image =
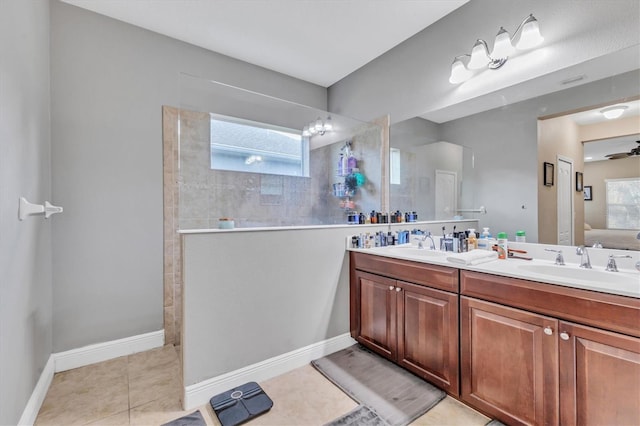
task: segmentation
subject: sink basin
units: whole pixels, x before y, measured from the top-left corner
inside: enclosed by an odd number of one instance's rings
[[[570,282],[572,279],[597,284],[604,289],[614,287],[627,291],[635,293],[640,293],[640,274],[631,272],[611,272],[595,269],[585,269],[568,266],[562,266],[542,264],[526,264],[524,265],[518,265],[518,269],[531,273],[537,274]]]
[[[425,249],[420,249],[414,246],[386,246],[388,247],[377,248],[375,249],[391,254],[400,256],[423,257],[445,257],[447,254],[447,252]]]

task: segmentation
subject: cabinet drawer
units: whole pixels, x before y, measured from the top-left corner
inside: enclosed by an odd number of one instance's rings
[[[469,271],[460,271],[460,282],[461,294],[525,309],[559,318],[640,337],[640,299],[566,287]]]
[[[350,261],[353,268],[400,280],[423,285],[442,290],[458,293],[459,289],[458,282],[458,269],[447,267],[378,256],[355,252],[350,252]]]

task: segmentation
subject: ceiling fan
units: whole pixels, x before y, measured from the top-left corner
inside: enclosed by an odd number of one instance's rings
[[[640,155],[640,140],[635,142],[639,144],[639,145],[633,148],[628,152],[617,153],[613,154],[609,154],[605,156],[609,159],[618,159],[625,158],[631,156],[635,156]]]

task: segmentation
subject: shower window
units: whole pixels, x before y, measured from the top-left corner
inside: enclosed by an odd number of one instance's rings
[[[301,136],[300,131],[242,119],[212,114],[211,119],[210,145],[211,149],[211,169],[291,176],[309,177],[309,148],[308,139]]]

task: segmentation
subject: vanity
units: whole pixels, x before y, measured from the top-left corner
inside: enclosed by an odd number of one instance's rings
[[[350,249],[350,329],[352,337],[364,346],[409,370],[474,408],[507,424],[640,424],[640,297],[616,282],[636,276],[632,274],[593,287],[612,286],[611,292],[594,291],[579,278],[547,278],[522,268],[523,263],[535,272],[537,264],[543,271],[549,266],[539,261],[501,260],[474,266],[456,265],[446,260],[446,254],[434,252],[421,256],[409,248],[404,256],[402,250],[370,249]],[[593,269],[596,278],[601,271]]]

